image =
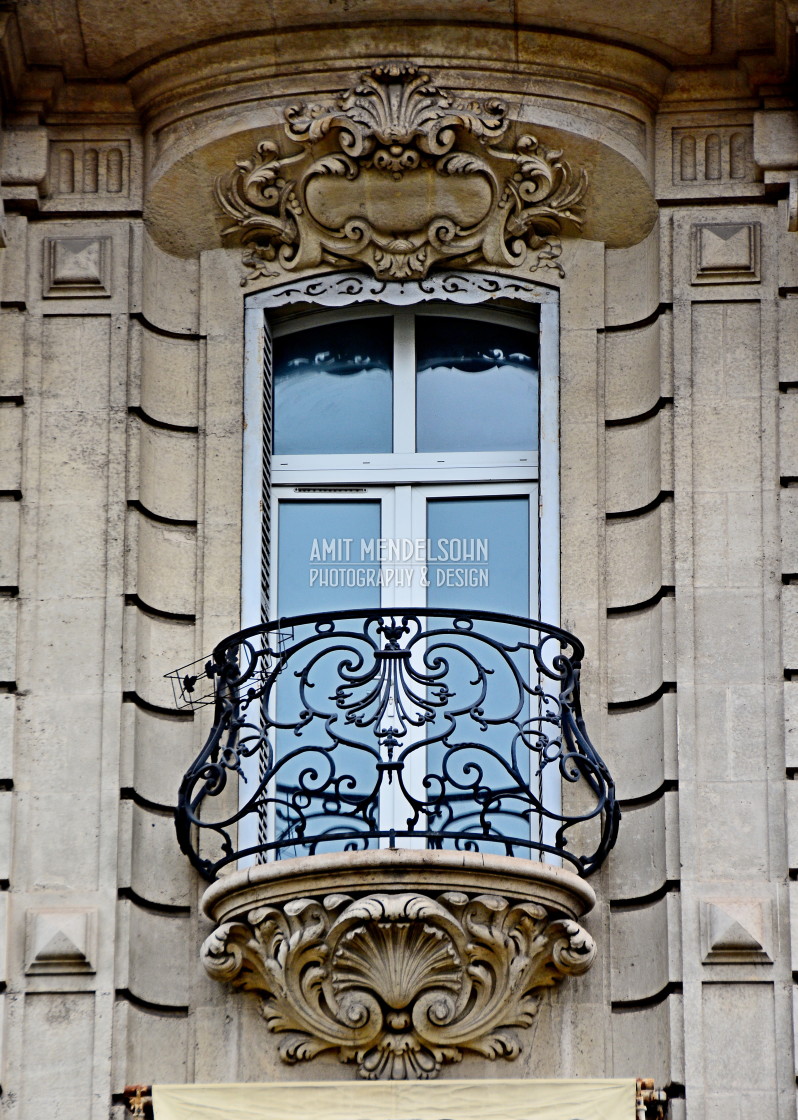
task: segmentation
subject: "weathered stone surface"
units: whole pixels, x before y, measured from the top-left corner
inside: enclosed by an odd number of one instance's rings
[[[311,856],[228,876],[209,888],[202,906],[220,923],[202,946],[202,960],[210,976],[257,993],[268,1028],[279,1035],[279,1054],[290,1066],[332,1049],[343,1062],[356,1062],[361,1078],[396,1080],[435,1078],[444,1064],[461,1061],[465,1052],[493,1060],[517,1058],[525,1044],[516,1029],[533,1026],[543,992],[569,974],[578,975],[588,970],[597,952],[592,937],[570,915],[591,907],[592,895],[573,874],[534,863],[487,856],[440,855],[398,850],[349,856]],[[504,895],[479,892],[480,881],[497,881],[503,871],[508,877]],[[369,881],[399,877],[403,889],[369,889]]]
[[[596,966],[537,1007],[534,1041],[507,1071],[518,1077],[644,1075],[687,1088],[670,1116],[789,1120],[794,1106],[795,1067],[791,999],[796,917],[785,902],[788,869],[798,868],[798,683],[798,414],[798,233],[798,165],[791,52],[795,7],[750,0],[725,4],[569,4],[469,0],[434,14],[425,0],[345,0],[139,7],[87,0],[23,3],[0,15],[3,211],[0,256],[0,689],[0,729],[0,938],[3,1099],[11,1117],[102,1118],[126,1082],[353,1078],[332,1053],[288,1069],[265,1044],[256,1005],[209,981],[197,957],[207,926],[189,912],[198,884],[175,848],[167,809],[207,727],[206,711],[181,719],[163,672],[200,656],[240,624],[244,311],[239,250],[224,249],[212,183],[263,139],[284,141],[288,105],[328,104],[384,59],[415,64],[460,102],[504,102],[510,140],[526,134],[589,176],[580,227],[562,236],[562,269],[537,270],[560,307],[560,619],[585,641],[583,710],[628,807],[609,867],[595,882],[601,904],[584,925],[599,947]],[[379,217],[392,241],[415,237],[424,205],[461,226],[484,213],[486,193],[466,175],[430,176],[413,214],[400,179],[380,195],[373,169],[360,164],[358,177],[334,176],[328,215]],[[62,944],[26,975],[25,913],[96,913],[97,951],[81,958]],[[497,1068],[473,1053],[444,1075],[481,1077]],[[313,161],[332,154],[327,134],[313,140]],[[479,892],[501,897],[508,880],[496,875]],[[311,282],[334,266],[322,257],[302,277]],[[361,893],[398,892],[390,877]],[[495,173],[502,159],[475,147]]]

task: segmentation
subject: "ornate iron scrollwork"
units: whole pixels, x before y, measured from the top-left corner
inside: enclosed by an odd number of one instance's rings
[[[615,842],[620,813],[611,776],[587,735],[580,709],[579,676],[583,647],[569,632],[542,623],[489,612],[376,610],[293,617],[237,633],[218,644],[205,670],[215,689],[215,717],[208,741],[181,783],[176,818],[180,846],[207,879],[243,857],[287,856],[411,843],[423,839],[427,847],[531,856],[536,853],[560,856],[583,876],[597,869]],[[257,823],[254,842],[238,841],[246,818]],[[394,818],[386,822],[386,794],[391,796]],[[197,678],[185,678],[182,685],[197,694]]]

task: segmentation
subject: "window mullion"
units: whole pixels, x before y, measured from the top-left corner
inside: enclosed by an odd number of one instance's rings
[[[415,344],[415,315],[412,309],[401,309],[396,312],[394,320],[394,386],[393,390],[394,412],[394,444],[393,449],[395,453],[415,453],[416,415]]]

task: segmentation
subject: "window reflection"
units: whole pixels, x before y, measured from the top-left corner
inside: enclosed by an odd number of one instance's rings
[[[423,315],[416,319],[417,407],[416,441],[418,452],[487,451],[517,451],[537,448],[538,412],[537,336],[519,329],[477,321],[469,322],[458,318]]]
[[[392,320],[389,316],[316,327],[276,338],[274,344],[274,454],[363,453],[391,452],[392,447]]]

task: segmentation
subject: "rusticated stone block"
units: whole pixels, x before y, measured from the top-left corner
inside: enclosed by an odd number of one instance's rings
[[[114,1011],[114,1031],[116,1044],[114,1048],[115,1068],[114,1084],[184,1083],[190,1079],[188,1060],[191,1020],[171,1014],[158,1015],[156,1011],[140,1009],[126,1000],[117,1000]]]
[[[162,913],[144,909],[132,902],[125,900],[118,903],[117,918],[120,931],[117,952],[119,986],[130,992],[133,998],[153,1005],[153,1011],[160,1006],[167,1011],[187,1006],[188,1000],[188,971],[189,953],[193,951],[194,919],[188,916]],[[159,948],[153,953],[153,945]]]
[[[639,517],[614,519],[607,522],[606,535],[607,577],[607,606],[613,610],[643,603],[652,598],[667,581],[663,572],[663,560],[662,521],[671,511],[671,502],[663,503]]]
[[[661,390],[660,356],[662,324],[660,318],[644,326],[627,330],[608,332],[605,341],[606,386],[605,391],[605,414],[607,420],[622,419],[642,414],[657,404]]]
[[[198,417],[198,379],[199,347],[196,341],[163,336],[141,326],[140,333],[141,367],[140,404],[145,413],[157,421],[184,426],[196,425]]]
[[[608,512],[618,514],[635,511],[650,505],[667,486],[662,471],[662,413],[657,414],[639,423],[609,428],[605,436],[606,458],[606,500]],[[634,469],[630,470],[630,464],[634,464]]]
[[[680,980],[679,954],[678,895],[668,894],[648,906],[612,912],[610,925],[613,966],[611,992],[613,1002],[634,1002],[655,997],[663,992],[669,982]]]
[[[613,1075],[637,1077],[642,1069],[660,1085],[684,1079],[684,1068],[682,1035],[683,1029],[683,1005],[681,996],[674,994],[649,1007],[613,1012],[611,1023],[613,1046]]]
[[[139,477],[139,492],[141,501],[147,510],[157,515],[178,520],[197,519],[197,436],[192,434],[158,429],[144,422],[139,422],[140,450]]]

